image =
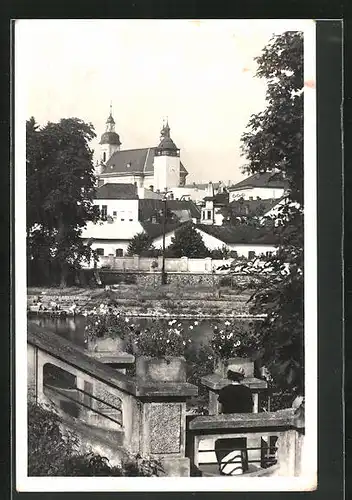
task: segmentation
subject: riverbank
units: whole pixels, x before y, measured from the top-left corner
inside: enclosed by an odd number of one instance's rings
[[[114,304],[119,310],[122,315],[138,317],[159,317],[205,318],[250,318],[249,303],[250,293],[242,293],[226,288],[215,290],[211,287],[204,286],[200,287],[187,287],[167,286],[157,289],[140,289],[133,285],[117,285],[108,289],[90,288],[28,288],[27,301],[28,310],[40,314],[57,316],[64,315],[87,314],[94,310],[99,310],[101,304]]]

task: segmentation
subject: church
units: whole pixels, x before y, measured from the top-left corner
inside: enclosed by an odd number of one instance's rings
[[[178,187],[185,186],[188,173],[180,159],[180,152],[171,137],[168,121],[162,127],[159,145],[145,148],[121,150],[121,143],[119,134],[115,130],[115,123],[110,106],[110,113],[106,123],[106,129],[100,139],[100,161],[97,166],[98,187],[108,183],[119,183],[135,185],[139,191],[148,191],[152,193],[162,193]],[[150,195],[144,197],[155,197]]]

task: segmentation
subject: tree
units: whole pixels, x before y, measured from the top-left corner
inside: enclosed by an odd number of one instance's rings
[[[185,224],[175,231],[175,236],[171,239],[171,245],[167,249],[167,255],[174,257],[180,257],[185,256],[191,258],[203,258],[211,255],[208,249],[205,245],[201,236],[191,224]]]
[[[131,240],[128,246],[127,252],[129,256],[136,255],[140,255],[147,251],[152,250],[154,249],[151,238],[147,233],[143,231],[135,235]]]
[[[66,286],[69,270],[79,268],[83,259],[90,259],[92,255],[90,247],[84,244],[80,237],[81,232],[87,221],[96,221],[99,217],[98,211],[92,202],[95,180],[92,158],[94,153],[89,147],[89,143],[95,136],[94,127],[77,118],[62,119],[57,123],[49,123],[40,129],[33,117],[27,123],[27,253],[29,260],[39,273],[43,271],[50,275],[53,270],[59,274],[61,284]]]
[[[303,273],[303,82],[303,35],[299,32],[287,32],[272,38],[257,59],[258,67],[257,76],[267,79],[266,110],[251,116],[247,129],[242,138],[243,144],[243,151],[248,160],[245,170],[248,174],[271,171],[275,176],[278,171],[287,180],[289,187],[287,202],[281,206],[276,217],[275,231],[278,239],[278,252],[265,263],[265,272],[253,271],[259,282],[257,288],[251,298],[251,312],[255,314],[267,314],[266,319],[258,325],[253,333],[253,350],[271,370],[275,383],[281,390],[297,388],[302,392],[304,387]]]

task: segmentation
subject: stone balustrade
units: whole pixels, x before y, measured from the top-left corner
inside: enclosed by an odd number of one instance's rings
[[[52,392],[64,392],[63,400],[66,404],[73,389],[81,394],[82,398],[73,397],[71,403],[79,409],[76,418],[97,426],[119,431],[119,440],[122,431],[122,444],[124,449],[131,453],[158,458],[162,461],[166,474],[170,476],[190,476],[190,459],[185,456],[186,438],[186,399],[197,395],[197,387],[189,383],[178,381],[161,382],[151,378],[131,377],[101,362],[93,355],[89,355],[81,348],[53,333],[30,324],[28,330],[27,344],[28,360],[28,394],[38,402],[58,404],[59,398],[52,399]],[[52,386],[46,386],[44,379],[45,368],[49,365],[65,373],[70,385],[68,389],[63,391]],[[121,419],[119,423],[111,412],[121,410]],[[121,359],[124,364],[127,359]],[[112,362],[117,362],[116,357]]]
[[[192,465],[204,475],[219,475],[219,471],[214,450],[216,440],[221,439],[245,438],[249,464],[248,472],[235,477],[238,478],[252,476],[281,476],[290,477],[299,476],[301,472],[300,467],[302,449],[304,437],[304,415],[301,409],[288,409],[275,412],[267,412],[248,414],[235,414],[200,416],[194,418],[189,422],[187,438],[188,442],[188,455],[192,461]]]

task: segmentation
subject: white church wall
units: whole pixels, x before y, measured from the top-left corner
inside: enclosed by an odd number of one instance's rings
[[[154,190],[164,191],[164,190],[179,186],[180,180],[180,158],[177,156],[154,156]]]

